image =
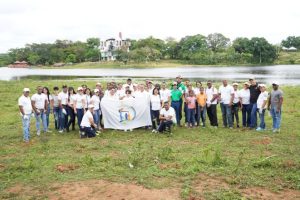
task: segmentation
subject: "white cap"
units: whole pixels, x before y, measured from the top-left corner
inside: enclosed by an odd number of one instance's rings
[[[77,91],[83,90],[83,88],[82,87],[78,87]]]
[[[250,83],[249,82],[245,82],[244,85],[246,85],[250,86]]]
[[[274,81],[273,80],[272,85],[279,85],[279,82],[278,81]]]
[[[173,85],[177,85],[177,82],[173,82]]]
[[[264,84],[259,84],[259,87],[266,87],[266,85]]]
[[[231,84],[234,86],[238,86],[240,84],[236,83]]]
[[[94,105],[93,104],[89,104],[88,107],[89,108],[94,108]]]
[[[99,89],[94,89],[94,93],[99,92]]]
[[[182,77],[183,76],[179,75],[175,78],[179,78],[182,79]]]
[[[251,80],[255,80],[255,78],[256,77],[252,76],[248,79]]]
[[[25,88],[24,87],[23,92],[30,92],[30,89],[29,88]]]
[[[102,83],[98,82],[97,81],[96,86],[99,85],[101,86],[101,84]]]

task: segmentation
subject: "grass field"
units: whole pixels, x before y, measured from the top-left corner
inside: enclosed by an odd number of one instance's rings
[[[21,119],[18,113],[17,100],[21,93],[23,87],[30,87],[33,92],[37,85],[46,85],[52,88],[55,84],[60,86],[64,83],[78,87],[81,83],[70,81],[46,81],[23,80],[19,81],[0,82],[0,92],[2,97],[0,101],[0,119],[0,199],[81,199],[85,198],[90,199],[139,199],[146,194],[149,199],[293,199],[300,199],[300,87],[282,87],[285,94],[284,99],[282,128],[280,134],[274,134],[269,131],[261,132],[239,129],[230,130],[223,128],[213,129],[208,126],[206,129],[198,128],[194,129],[178,128],[173,130],[173,136],[156,134],[140,129],[129,132],[114,131],[106,130],[98,137],[91,139],[79,139],[78,131],[62,134],[54,132],[36,137],[35,132],[34,119],[32,119],[31,133],[32,141],[29,145],[23,144],[22,139]],[[267,115],[267,128],[271,128],[271,118]],[[94,86],[95,82],[87,82],[90,87]],[[51,127],[53,131],[53,118],[51,118]],[[221,116],[218,123],[221,124]]]

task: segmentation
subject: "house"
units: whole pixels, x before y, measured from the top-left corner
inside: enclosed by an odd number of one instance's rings
[[[14,63],[9,65],[8,67],[11,68],[29,68],[29,66],[27,62],[25,61],[18,61],[14,62]]]
[[[129,48],[131,44],[129,40],[123,40],[121,36],[121,34],[119,34],[119,39],[111,38],[104,41],[100,41],[100,49],[102,60],[108,61],[112,61],[116,60],[117,54],[117,50],[124,50],[128,52],[129,52]]]

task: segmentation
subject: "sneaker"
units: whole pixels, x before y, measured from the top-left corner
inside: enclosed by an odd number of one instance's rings
[[[40,136],[40,130],[38,130],[37,133],[38,136]]]
[[[229,127],[229,129],[233,129],[233,127]]]
[[[155,133],[156,130],[154,129],[153,128],[152,133]]]
[[[57,132],[62,133],[63,133],[63,130],[60,130]]]
[[[44,132],[48,133],[52,133],[52,131],[48,130]]]
[[[239,124],[238,126],[237,124],[237,128],[240,128]]]
[[[257,131],[261,131],[264,130],[260,127],[259,127],[255,130]]]
[[[274,130],[271,132],[276,133],[278,132],[278,129],[272,129]]]

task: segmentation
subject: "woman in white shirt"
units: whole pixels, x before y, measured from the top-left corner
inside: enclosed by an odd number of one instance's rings
[[[255,130],[257,131],[261,131],[265,130],[266,126],[265,125],[265,118],[264,120],[265,115],[265,111],[267,107],[268,95],[269,97],[267,90],[266,92],[266,88],[265,84],[260,84],[259,87],[261,92],[257,100],[257,107],[259,114],[260,122],[260,126]]]
[[[151,97],[150,95],[151,109],[152,125],[153,130],[151,131],[153,132],[157,132],[157,130],[156,130],[159,125],[160,119],[159,121],[159,116],[161,108],[161,100],[159,92],[160,91],[156,88],[154,88]]]
[[[100,117],[101,113],[100,108],[100,93],[99,89],[95,89],[94,92],[94,94],[91,99],[90,104],[92,104],[94,107],[93,118],[95,123],[100,130]]]
[[[88,106],[90,103],[92,95],[92,93],[90,89],[91,88],[86,88],[85,95],[86,100],[85,109],[87,112]]]
[[[53,99],[49,102],[51,102],[51,107],[53,108],[53,112],[55,124],[55,129],[58,130],[59,128],[59,124],[60,110],[58,97],[59,89],[56,85],[53,89],[53,94],[52,92],[51,99]]]
[[[48,107],[47,105],[47,111],[45,113],[46,115],[47,127],[49,127],[49,119],[51,108],[51,106],[50,102],[52,101],[52,96],[50,94],[48,87],[44,87],[43,89],[43,93],[46,95],[47,103]]]
[[[67,112],[70,117],[70,119],[69,119],[66,129],[68,133],[71,125],[72,125],[72,129],[74,132],[75,128],[75,115],[73,107],[74,107],[74,101],[76,101],[76,93],[73,87],[69,87],[68,89],[68,93],[69,97],[68,96]]]
[[[244,88],[239,91],[239,98],[241,106],[242,112],[242,123],[244,128],[246,127],[250,127],[251,119],[251,115],[250,98],[250,92],[249,88],[250,84],[247,82],[244,83]]]
[[[84,110],[86,103],[85,95],[83,93],[83,89],[82,87],[78,87],[77,91],[78,93],[76,94],[75,101],[73,103],[74,113],[76,114],[78,122],[79,129],[80,129],[80,125],[84,114],[85,112],[85,108]]]

